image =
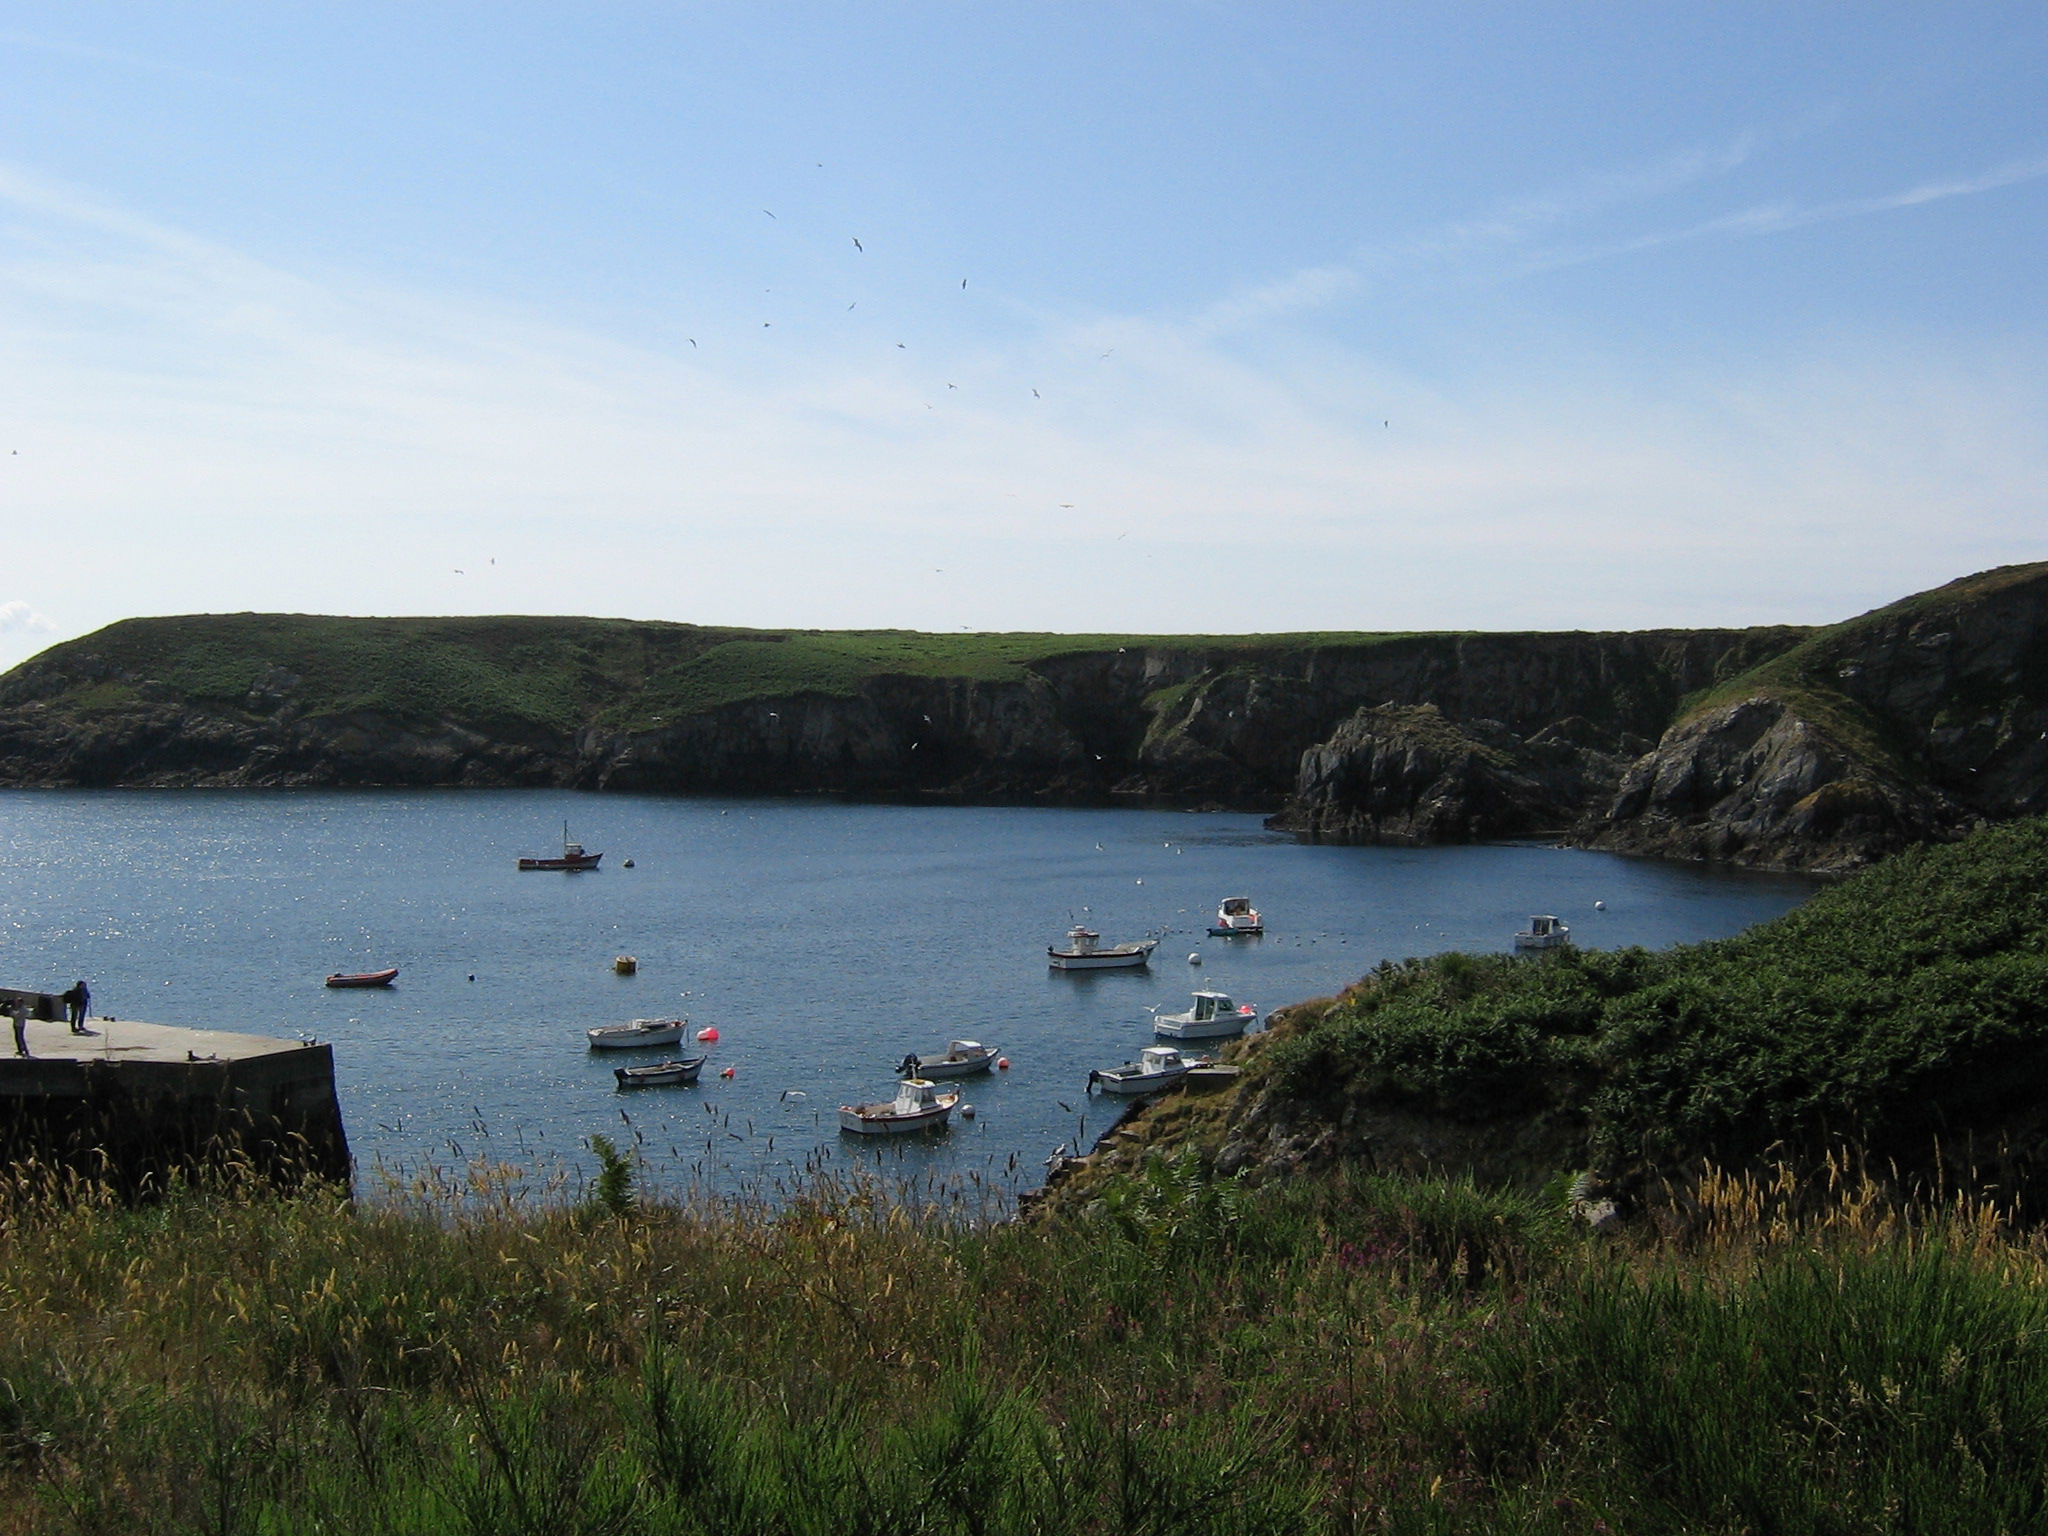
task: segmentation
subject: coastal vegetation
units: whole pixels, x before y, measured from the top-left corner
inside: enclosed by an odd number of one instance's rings
[[[1844,1170],[1804,1191],[1791,1178],[1709,1181],[1686,1238],[1585,1233],[1547,1196],[1357,1170],[1256,1191],[1165,1154],[1124,1175],[1083,1214],[1049,1225],[978,1222],[961,1206],[918,1212],[873,1187],[826,1183],[775,1211],[716,1206],[617,1188],[528,1208],[489,1173],[352,1205],[337,1193],[282,1197],[248,1182],[186,1188],[140,1211],[14,1175],[0,1204],[0,1530],[24,1533],[565,1533],[1114,1532],[2007,1532],[2040,1529],[2048,1507],[2038,1449],[2048,1406],[2048,1244],[1983,1200],[1907,1205]]]
[[[1994,1174],[2008,1195],[2029,1194],[2040,1176],[2039,1107],[2048,1064],[2048,823],[2039,818],[1983,830],[1960,844],[1917,847],[1825,890],[1796,911],[1734,938],[1659,952],[1567,950],[1533,958],[1453,956],[1383,965],[1336,1000],[1297,1009],[1259,1044],[1252,1071],[1288,1116],[1332,1124],[1349,1108],[1404,1108],[1449,1121],[1494,1127],[1538,1123],[1545,1152],[1597,1169],[1612,1186],[1635,1193],[1676,1177],[1690,1159],[1736,1168],[1772,1158],[1816,1164],[1843,1149],[1928,1183]]]
[[[2048,1243],[2022,1190],[2042,1081],[2048,825],[2036,820],[1890,861],[1743,938],[1680,950],[1393,964],[1248,1043],[1237,1089],[1142,1109],[1022,1220],[973,1182],[939,1193],[820,1176],[770,1202],[719,1200],[651,1184],[632,1147],[593,1134],[590,1183],[541,1193],[511,1170],[480,1164],[389,1189],[283,1191],[224,1166],[138,1206],[30,1163],[0,1180],[0,1533],[845,1533],[1677,1533],[2018,1532],[2048,1527]],[[1389,1112],[1555,1155],[1526,1165],[1402,1166],[1344,1135]],[[1337,1139],[1328,1156],[1225,1166],[1220,1149],[1278,1106]],[[1622,1185],[1632,1219],[1587,1223],[1603,1175]],[[1973,1130],[1989,1160],[1967,1170],[1921,1144],[1963,1151]]]

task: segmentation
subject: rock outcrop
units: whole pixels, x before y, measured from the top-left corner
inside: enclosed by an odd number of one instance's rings
[[[1593,844],[1625,851],[1788,868],[1840,870],[1856,867],[1915,842],[1951,839],[1980,824],[2048,810],[2048,564],[1984,572],[1818,633],[1681,714],[1652,751],[1628,771],[1604,817],[1580,828]]]

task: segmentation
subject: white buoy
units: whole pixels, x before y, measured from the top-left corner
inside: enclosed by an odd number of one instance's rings
[[[963,1119],[970,1120],[974,1118],[976,1113],[975,1106],[971,1104],[961,1106],[959,1111]]]
[[[1595,911],[1604,911],[1606,907],[1604,900],[1596,900],[1594,906]]]
[[[1193,952],[1188,955],[1187,960],[1190,965],[1198,965],[1202,964],[1202,956],[1197,952]]]

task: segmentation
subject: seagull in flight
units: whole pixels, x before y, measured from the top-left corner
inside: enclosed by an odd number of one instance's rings
[[[864,248],[857,237],[853,237],[852,241],[857,251],[864,252]]]

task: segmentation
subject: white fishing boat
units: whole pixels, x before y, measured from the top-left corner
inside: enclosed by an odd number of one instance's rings
[[[1229,994],[1213,989],[1200,989],[1192,994],[1192,1005],[1187,1011],[1154,1015],[1154,1031],[1157,1036],[1172,1039],[1201,1039],[1230,1037],[1241,1034],[1258,1020],[1257,1010],[1253,1005],[1236,1003]]]
[[[1098,1088],[1107,1093],[1123,1095],[1140,1095],[1155,1092],[1180,1083],[1193,1068],[1210,1065],[1205,1057],[1183,1057],[1176,1048],[1153,1046],[1142,1049],[1138,1062],[1129,1062],[1114,1068],[1091,1070],[1088,1081],[1090,1089]]]
[[[903,1134],[944,1126],[959,1100],[959,1090],[940,1091],[932,1081],[921,1078],[908,1078],[901,1081],[894,1101],[861,1105],[842,1105],[839,1110],[840,1130],[858,1134],[877,1135]]]
[[[1212,936],[1262,935],[1264,930],[1261,916],[1247,897],[1231,897],[1223,900],[1219,907],[1217,917],[1207,931]]]
[[[997,1048],[969,1040],[953,1040],[944,1053],[930,1056],[907,1055],[898,1066],[898,1072],[903,1078],[949,1079],[963,1077],[989,1070],[1000,1054]]]
[[[672,1059],[643,1065],[614,1068],[614,1074],[620,1089],[628,1089],[688,1083],[696,1080],[706,1059],[703,1054],[692,1057]]]
[[[1570,941],[1570,928],[1561,919],[1552,915],[1533,915],[1530,921],[1530,929],[1514,934],[1514,947],[1520,950],[1546,950],[1566,946]]]
[[[1146,966],[1159,940],[1154,939],[1103,946],[1098,932],[1077,924],[1067,932],[1067,947],[1047,946],[1048,963],[1053,968],[1067,970],[1139,967]]]
[[[630,1049],[674,1044],[681,1040],[689,1022],[684,1019],[639,1019],[626,1024],[595,1027],[586,1031],[590,1049]]]

